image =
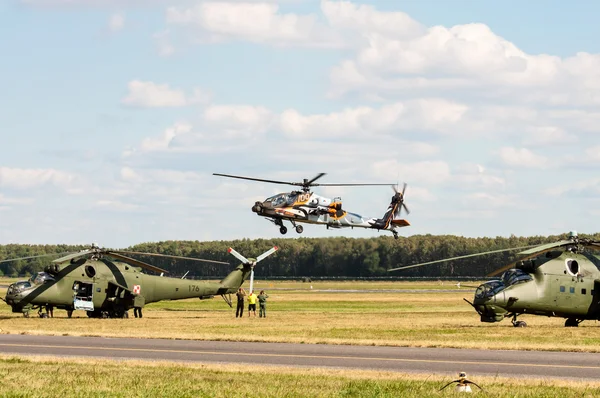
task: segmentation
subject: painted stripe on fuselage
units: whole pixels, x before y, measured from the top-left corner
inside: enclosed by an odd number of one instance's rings
[[[112,262],[102,257],[101,261],[106,264],[109,269],[112,273],[116,280],[118,284],[122,285],[120,286],[128,287],[127,281],[126,281],[124,276],[118,267]]]
[[[57,273],[57,274],[53,276],[55,280],[45,283],[37,288],[19,301],[18,306],[24,306],[28,304],[48,289],[57,283],[63,278],[83,264],[87,261],[84,258],[83,261],[80,260],[71,264]]]

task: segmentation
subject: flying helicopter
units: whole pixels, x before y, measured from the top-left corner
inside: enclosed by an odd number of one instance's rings
[[[526,322],[517,320],[518,315],[527,314],[566,318],[565,327],[577,327],[583,320],[600,320],[600,245],[600,241],[578,237],[576,231],[571,231],[568,235],[567,239],[548,244],[517,248],[516,249],[528,248],[518,253],[522,258],[498,269],[486,276],[493,277],[501,274],[500,278],[487,281],[476,288],[473,302],[463,299],[473,307],[480,316],[481,322],[499,322],[506,318],[510,318],[514,327],[527,327]],[[512,248],[468,255],[390,269],[387,271],[393,271],[411,268],[458,259],[512,250]]]
[[[303,232],[303,226],[296,223],[304,223],[325,225],[329,228],[364,228],[391,231],[397,240],[398,234],[396,228],[409,226],[410,224],[406,219],[398,219],[402,208],[409,214],[410,212],[404,202],[406,187],[405,183],[401,192],[394,184],[323,184],[314,182],[327,174],[321,173],[311,179],[305,179],[301,182],[293,182],[247,177],[217,173],[213,173],[213,175],[246,180],[289,185],[302,187],[301,189],[277,194],[262,201],[256,201],[251,210],[258,215],[269,220],[278,226],[281,234],[286,234],[288,230],[283,221],[288,220],[299,234]],[[346,211],[342,207],[342,202],[340,196],[332,199],[321,196],[311,192],[311,187],[316,186],[380,186],[389,185],[395,190],[390,203],[382,218],[365,218],[358,214]]]
[[[104,249],[92,244],[91,248],[56,259],[42,271],[32,276],[29,280],[19,281],[9,286],[4,301],[11,306],[14,313],[22,313],[28,318],[30,310],[49,305],[59,309],[66,309],[70,318],[73,310],[84,310],[90,318],[127,318],[129,308],[142,308],[147,304],[163,300],[175,300],[192,298],[209,299],[219,294],[231,308],[231,296],[253,271],[257,263],[276,251],[276,246],[254,259],[246,259],[235,251],[236,257],[245,260],[219,282],[197,281],[162,276],[168,271],[124,255],[136,254],[194,260],[219,264],[229,264],[225,262],[177,256]],[[143,274],[142,269],[158,273],[161,275]],[[17,260],[12,258],[1,262]],[[52,256],[51,254],[32,257]]]

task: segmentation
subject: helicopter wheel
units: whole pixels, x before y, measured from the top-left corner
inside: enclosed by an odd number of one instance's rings
[[[578,327],[579,323],[575,318],[568,318],[565,322],[565,327]]]
[[[280,233],[284,235],[287,233],[287,228],[285,226],[281,226],[280,229]]]
[[[518,321],[514,323],[514,327],[527,327],[527,323],[524,321]]]
[[[298,224],[295,228],[297,233],[300,234],[303,232],[303,226],[299,225]]]

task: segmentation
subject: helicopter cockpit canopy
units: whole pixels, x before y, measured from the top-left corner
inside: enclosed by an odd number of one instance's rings
[[[40,272],[36,274],[38,275],[32,275],[29,281],[30,282],[35,285],[39,285],[50,282],[55,281],[55,278],[51,275],[45,272]]]
[[[265,201],[265,203],[269,203],[274,207],[286,205],[292,205],[296,202],[297,194],[295,193],[281,193],[283,194],[278,194],[268,198]]]
[[[533,279],[531,275],[519,269],[510,269],[503,274],[500,280],[495,280],[489,281],[479,286],[476,291],[475,297],[483,299],[488,297],[492,297],[501,291],[511,286],[531,281]]]
[[[505,288],[504,283],[500,280],[493,280],[480,285],[477,289],[475,293],[475,298],[479,298],[482,299],[493,296]]]
[[[530,274],[527,273],[522,270],[518,269],[511,269],[507,271],[502,275],[502,280],[506,287],[530,281],[533,279]]]

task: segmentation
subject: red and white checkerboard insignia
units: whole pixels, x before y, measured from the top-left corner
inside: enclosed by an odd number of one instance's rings
[[[133,293],[136,294],[140,294],[141,288],[141,286],[139,285],[134,285],[133,288]]]

